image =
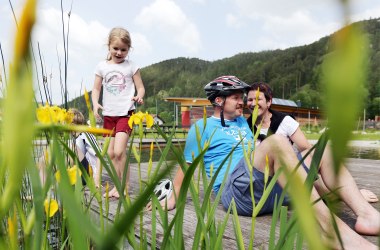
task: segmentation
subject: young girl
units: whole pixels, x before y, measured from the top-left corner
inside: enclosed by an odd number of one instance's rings
[[[126,161],[126,150],[129,136],[132,130],[128,125],[129,118],[135,108],[134,103],[142,104],[145,90],[141,77],[139,69],[134,63],[126,58],[131,47],[131,40],[129,32],[122,28],[114,28],[109,32],[108,43],[108,48],[109,52],[106,60],[99,63],[96,68],[95,73],[95,80],[92,92],[92,100],[95,118],[100,118],[99,110],[101,108],[104,122],[104,128],[114,131],[109,145],[108,152],[120,180],[122,179]],[[120,195],[115,187],[108,193],[109,197],[114,197],[119,198]],[[102,85],[103,85],[103,107],[99,103],[99,98]],[[129,172],[128,170],[126,182],[126,190],[128,190],[129,180]]]

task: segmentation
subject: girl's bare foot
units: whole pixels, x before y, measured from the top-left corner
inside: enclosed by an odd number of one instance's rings
[[[360,191],[365,200],[370,203],[375,203],[379,201],[377,195],[372,192],[372,191],[365,189],[360,189]]]
[[[112,197],[119,199],[120,197],[120,195],[116,188],[112,189],[115,190],[112,194]],[[128,191],[124,191],[124,196],[126,196],[127,192]]]
[[[117,193],[118,194],[116,187],[113,188],[113,189],[108,192],[108,196],[109,198],[114,197],[116,196],[113,194]],[[107,194],[106,192],[103,196],[105,198]]]
[[[120,197],[120,195],[116,188],[114,188],[115,190],[115,192],[113,192],[112,197],[119,199]]]

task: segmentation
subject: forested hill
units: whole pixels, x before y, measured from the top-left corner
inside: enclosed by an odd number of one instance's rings
[[[232,57],[210,62],[194,58],[176,58],[157,63],[141,69],[141,73],[146,90],[146,97],[143,109],[156,114],[156,107],[160,116],[167,120],[173,115],[173,104],[163,102],[161,97],[205,97],[203,89],[204,85],[216,77],[222,75],[235,75],[247,83],[258,81],[268,82],[273,88],[275,97],[301,101],[303,107],[314,107],[321,106],[319,79],[320,73],[320,66],[324,56],[329,50],[329,37],[324,37],[312,44],[280,50],[241,53]],[[361,25],[364,32],[369,36],[369,69],[367,86],[368,90],[367,113],[371,117],[380,114],[380,18],[355,23],[352,25]]]

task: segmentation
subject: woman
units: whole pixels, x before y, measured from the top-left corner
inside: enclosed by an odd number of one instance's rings
[[[269,85],[262,82],[252,83],[247,99],[247,106],[252,111],[258,104],[258,115],[255,124],[252,124],[252,114],[247,120],[248,123],[255,135],[258,127],[261,123],[261,127],[257,141],[257,145],[268,136],[272,134],[279,134],[288,138],[290,143],[292,143],[296,150],[296,152],[301,152],[306,153],[312,146],[309,142],[304,134],[301,130],[298,122],[291,116],[271,109],[273,94]],[[378,198],[374,193],[366,189],[360,189],[361,192],[364,198],[369,202],[377,202]],[[328,192],[329,191],[322,181],[321,182],[319,177],[320,188]],[[329,150],[325,150],[324,157],[327,157]],[[299,159],[302,159],[302,153],[298,153]],[[256,96],[258,93],[258,100],[256,105]],[[306,164],[310,166],[310,163]],[[323,163],[323,158],[322,159],[322,165]]]

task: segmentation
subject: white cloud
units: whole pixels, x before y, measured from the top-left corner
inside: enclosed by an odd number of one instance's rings
[[[94,76],[93,69],[98,62],[106,57],[107,53],[107,48],[106,46],[109,29],[97,21],[86,21],[76,14],[71,14],[68,28],[68,18],[67,13],[64,13],[65,25],[65,32],[69,31],[68,52],[68,89],[71,94],[70,99],[82,93],[84,87],[91,91]],[[51,74],[53,101],[57,102],[61,102],[60,83],[60,74],[64,74],[64,54],[61,13],[58,9],[52,8],[40,9],[38,12],[38,21],[34,29],[33,38],[34,43],[39,42],[44,63],[45,69],[49,75]],[[60,60],[61,68],[61,73],[59,70],[59,65],[58,60]],[[84,86],[81,87],[82,82]]]
[[[364,11],[357,13],[352,16],[352,20],[353,22],[367,19],[372,18],[379,18],[380,16],[380,7],[374,8],[372,6],[372,8],[364,10]]]
[[[275,49],[279,48],[283,49],[289,47],[312,43],[322,37],[330,34],[340,28],[341,17],[339,16],[341,9],[336,7],[340,7],[336,2],[332,2],[327,0],[313,1],[296,0],[288,1],[268,0],[264,1],[258,0],[231,0],[237,6],[237,13],[234,15],[239,17],[240,22],[244,22],[246,25],[253,22],[257,24],[256,36],[260,36],[254,39],[255,47],[261,44],[262,49]]]
[[[152,46],[146,37],[146,36],[140,33],[135,33],[131,32],[132,46],[131,54],[135,54],[137,56],[145,56],[149,55],[152,51]]]
[[[69,48],[72,46],[74,50],[86,49],[89,53],[93,53],[93,51],[98,49],[107,43],[106,38],[109,30],[98,21],[93,21],[87,22],[79,16],[75,14],[71,14],[69,25],[67,22],[68,20],[67,14],[64,14],[65,24],[65,32],[69,32]],[[39,12],[39,17],[37,25],[34,32],[35,38],[42,43],[46,43],[51,49],[51,45],[63,45],[63,40],[61,14],[59,10],[52,8],[48,9],[44,9]],[[85,53],[83,50],[81,53]]]
[[[281,41],[286,43],[290,46],[312,43],[320,38],[329,34],[333,32],[339,28],[338,24],[333,22],[323,26],[318,22],[312,19],[310,14],[306,11],[299,11],[292,13],[292,15],[286,18],[279,16],[268,16],[265,23],[264,22],[263,30],[268,34],[276,41]]]
[[[310,1],[300,0],[285,1],[271,0],[261,1],[263,0],[232,0],[238,8],[241,14],[248,17],[253,18],[267,18],[268,15],[273,16],[280,16],[284,17],[291,16],[295,12],[306,9],[312,9],[323,6],[328,3],[331,5],[331,1],[325,0]]]
[[[199,51],[201,47],[200,35],[195,25],[188,19],[186,15],[174,1],[170,0],[155,0],[152,4],[144,8],[141,12],[135,19],[135,22],[144,28],[153,31],[159,31],[161,38],[166,38],[170,42],[174,41],[176,45],[178,45],[184,48],[191,53],[195,53]]]
[[[207,1],[205,0],[190,0],[193,2],[203,4]]]
[[[243,22],[242,21],[237,15],[231,14],[230,13],[226,15],[226,22],[228,27],[231,27],[237,29],[242,27],[243,26]]]

